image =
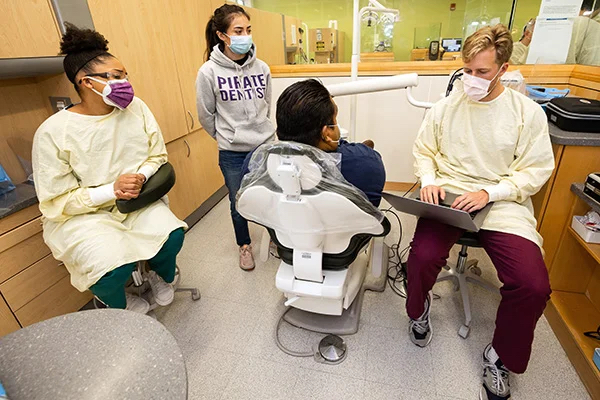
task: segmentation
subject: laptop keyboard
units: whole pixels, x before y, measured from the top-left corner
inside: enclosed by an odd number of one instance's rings
[[[479,210],[469,213],[471,219],[474,219],[477,214],[478,214],[480,210]],[[438,205],[448,208],[451,208],[451,205],[441,202]],[[415,199],[420,201],[422,200],[418,197]]]

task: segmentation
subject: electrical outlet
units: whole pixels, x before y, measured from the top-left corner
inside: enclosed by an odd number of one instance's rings
[[[51,97],[53,96],[49,97],[49,98],[52,108],[55,113],[67,107],[72,104],[71,98],[67,97]]]

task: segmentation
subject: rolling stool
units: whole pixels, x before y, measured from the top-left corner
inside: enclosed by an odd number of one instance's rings
[[[491,292],[497,292],[498,288],[489,282],[481,278],[481,270],[478,266],[478,260],[474,259],[468,260],[468,255],[467,251],[469,247],[478,248],[482,247],[477,238],[477,234],[472,232],[465,232],[457,242],[461,246],[456,265],[447,264],[438,276],[436,282],[440,282],[448,280],[453,280],[455,291],[460,291],[464,308],[465,318],[465,323],[459,328],[458,333],[463,339],[467,338],[470,332],[470,325],[472,318],[467,282],[474,283]]]
[[[143,208],[156,201],[163,201],[168,207],[168,199],[167,194],[174,185],[176,181],[176,175],[173,167],[169,162],[165,162],[147,181],[143,186],[137,198],[128,200],[120,199],[116,201],[116,206],[121,213],[126,214]],[[126,285],[126,291],[133,292],[137,292],[140,297],[150,289],[147,276],[146,260],[137,261],[137,266],[136,270],[132,272],[132,284]],[[172,284],[176,292],[189,291],[193,301],[200,300],[200,294],[198,288],[191,288],[179,287],[180,275],[179,267],[176,267],[175,278]],[[95,296],[93,302],[94,308],[105,308],[102,303]],[[158,306],[152,298],[149,311],[153,310]]]
[[[125,290],[133,293],[148,300],[146,296],[142,296],[150,290],[150,286],[147,275],[148,271],[146,261],[138,261],[136,270],[132,272],[132,278],[131,283],[126,286]],[[192,300],[196,301],[200,299],[201,295],[198,288],[184,287],[179,287],[180,277],[181,277],[179,268],[177,265],[175,274],[175,278],[172,284],[174,288],[175,292],[190,292]],[[106,306],[94,296],[93,301],[94,308],[106,308]],[[149,301],[150,305],[149,311],[151,311],[158,307],[158,304],[153,300]]]

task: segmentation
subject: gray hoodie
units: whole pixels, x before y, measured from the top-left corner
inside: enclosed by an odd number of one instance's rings
[[[253,45],[244,64],[241,66],[226,56],[217,45],[213,49],[209,60],[200,67],[196,81],[197,107],[199,119],[203,127],[218,143],[219,150],[226,150],[240,152],[246,152],[254,150],[257,146],[274,139],[275,128],[270,119],[271,83],[271,76],[268,64],[256,58],[256,51]]]

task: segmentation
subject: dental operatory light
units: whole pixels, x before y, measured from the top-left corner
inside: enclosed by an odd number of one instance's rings
[[[378,22],[379,18],[379,16],[376,12],[370,11],[365,11],[361,16],[361,20],[362,22],[366,22],[368,28],[369,27],[376,26]]]
[[[376,0],[369,0],[368,6],[359,9],[360,0],[354,0],[353,7],[353,47],[351,63],[351,81],[358,81],[358,64],[360,60],[361,24],[365,15],[372,13],[383,16],[387,16],[387,18],[391,18],[394,23],[400,21],[400,10],[388,8]],[[357,101],[356,96],[352,96],[350,108],[350,136],[351,140],[355,140],[356,130],[356,117]]]

